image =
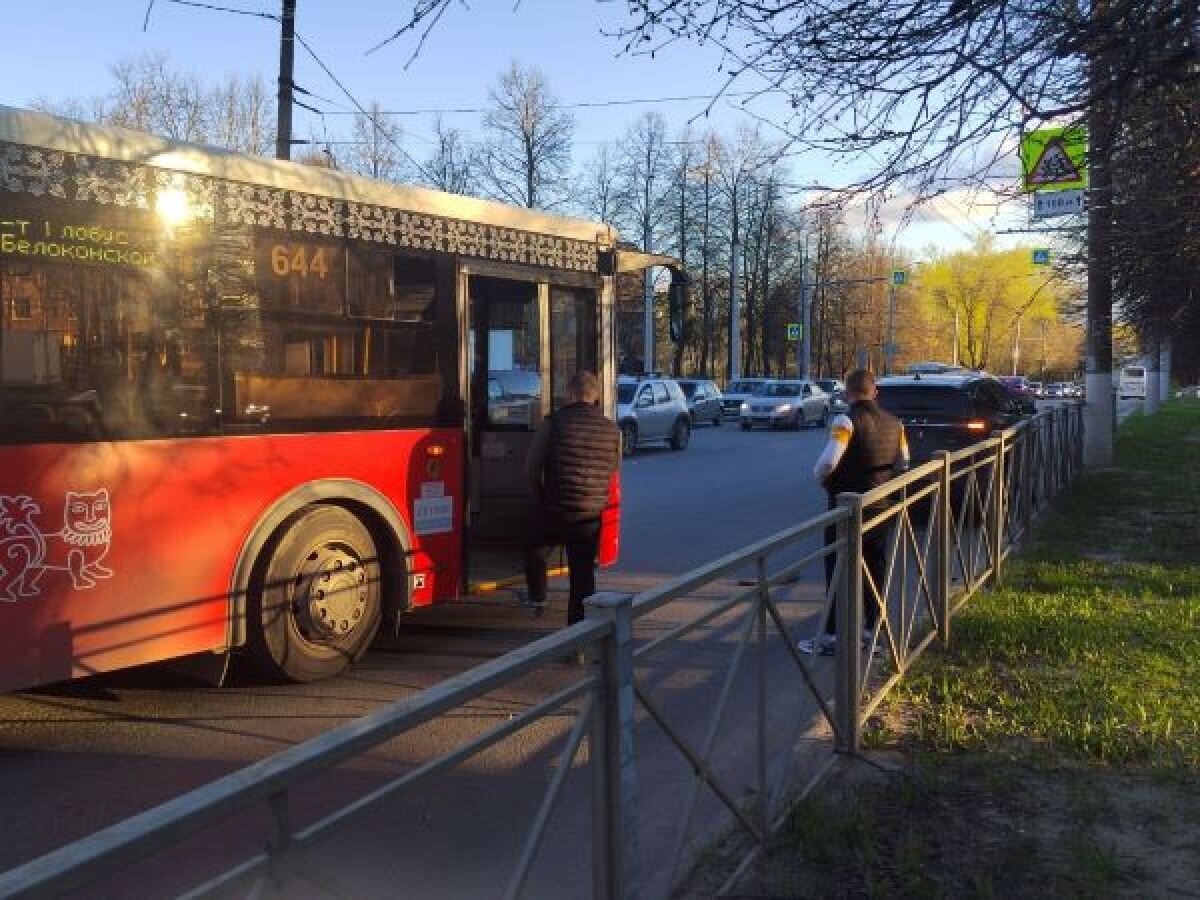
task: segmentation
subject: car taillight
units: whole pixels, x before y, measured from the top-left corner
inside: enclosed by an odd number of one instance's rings
[[[975,432],[983,432],[987,430],[987,422],[980,420],[969,420],[965,426],[968,431]]]

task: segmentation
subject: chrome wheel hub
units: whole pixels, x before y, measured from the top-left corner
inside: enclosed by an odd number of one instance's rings
[[[337,547],[323,546],[311,551],[294,581],[295,589],[293,607],[302,632],[310,639],[327,641],[343,638],[355,630],[362,621],[367,611],[370,586],[367,579],[367,571],[358,558]]]

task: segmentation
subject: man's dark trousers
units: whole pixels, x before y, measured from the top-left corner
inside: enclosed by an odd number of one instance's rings
[[[569,573],[569,593],[567,624],[573,624],[584,618],[583,601],[595,592],[595,565],[602,521],[598,518],[576,521],[566,521],[560,516],[540,510],[532,515],[525,545],[525,570],[530,602],[536,605],[544,604],[547,596],[547,574],[546,553],[556,546],[565,546]]]
[[[887,545],[890,528],[885,525],[878,525],[862,537],[862,552],[864,561],[878,592],[882,595],[885,587]],[[862,582],[863,627],[873,630],[878,619],[879,605],[864,575]],[[825,634],[837,634],[836,602],[830,605],[825,625]],[[826,585],[828,589],[833,577],[836,561],[836,553],[825,556]],[[837,541],[837,525],[828,525],[825,529],[825,542],[828,547]],[[828,506],[830,510],[837,508],[836,497],[828,495]],[[864,510],[864,520],[868,511]]]

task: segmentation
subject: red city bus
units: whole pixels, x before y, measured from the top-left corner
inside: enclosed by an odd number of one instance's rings
[[[381,623],[410,609],[459,597],[470,582],[519,572],[519,539],[528,501],[521,468],[534,428],[563,398],[566,381],[578,368],[597,371],[605,388],[604,408],[614,414],[613,285],[616,273],[665,260],[616,250],[616,234],[604,225],[289,163],[263,160],[0,106],[0,689],[11,690],[187,655],[222,673],[231,652],[244,649],[270,675],[300,681],[333,675],[362,654]],[[617,555],[619,487],[615,479],[602,533],[601,563]]]

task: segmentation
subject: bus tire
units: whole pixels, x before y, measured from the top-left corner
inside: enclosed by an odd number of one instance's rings
[[[255,568],[248,600],[249,652],[256,666],[269,676],[295,682],[310,682],[334,676],[361,657],[373,639],[381,619],[381,568],[375,541],[364,522],[343,507],[319,502],[299,510],[269,541]]]

